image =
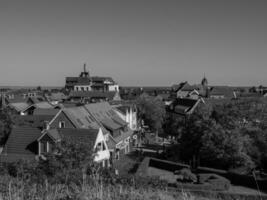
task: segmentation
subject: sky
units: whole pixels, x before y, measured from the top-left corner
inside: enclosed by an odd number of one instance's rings
[[[21,86],[64,86],[66,76],[78,76],[83,67],[83,63],[87,63],[87,66],[92,76],[110,76],[122,86],[168,86],[184,81],[199,84],[205,73],[210,85],[255,86],[267,84],[267,0],[183,0],[97,0],[93,1],[89,0],[0,0],[0,85]]]

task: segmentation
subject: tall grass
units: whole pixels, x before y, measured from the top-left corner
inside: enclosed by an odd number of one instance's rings
[[[0,200],[25,200],[23,199],[32,200],[126,200],[124,199],[131,200],[192,200],[199,199],[187,193],[183,192],[174,194],[166,190],[161,190],[150,188],[136,188],[122,185],[118,184],[117,185],[107,184],[97,181],[93,183],[91,182],[86,182],[79,185],[75,184],[49,184],[48,181],[43,184],[32,184],[28,182],[23,181],[17,178],[4,177],[0,177],[2,179],[1,184]],[[3,178],[6,179],[3,183]]]

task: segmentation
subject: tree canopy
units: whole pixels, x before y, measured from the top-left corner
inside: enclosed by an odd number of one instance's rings
[[[165,119],[165,114],[166,114],[164,102],[160,100],[160,98],[150,96],[146,94],[142,94],[136,101],[137,106],[138,110],[139,119],[144,120],[144,121],[152,130],[157,131],[161,129],[164,121]]]

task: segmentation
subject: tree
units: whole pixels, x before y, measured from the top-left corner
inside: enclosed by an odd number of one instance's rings
[[[155,130],[157,135],[158,133],[158,132],[162,127],[163,123],[165,119],[165,113],[166,115],[165,107],[164,103],[158,98],[156,97],[152,97],[144,93],[136,100],[136,104],[138,109],[138,118],[139,120],[143,120],[154,132]]]
[[[202,146],[201,144],[200,152],[201,162],[213,167],[226,169],[243,167],[246,166],[247,170],[254,168],[254,163],[251,158],[248,154],[246,146],[251,144],[250,138],[246,136],[242,136],[238,130],[229,131],[231,130],[225,130],[225,129],[218,124],[212,131],[207,132],[202,136],[201,140]]]
[[[69,139],[65,139],[58,143],[55,147],[54,152],[49,154],[45,155],[45,159],[41,159],[38,166],[37,171],[38,171],[46,177],[54,178],[54,180],[64,182],[80,182],[85,179],[87,174],[92,174],[90,175],[94,175],[99,166],[93,161],[94,156],[93,147],[90,143],[81,140],[79,141],[72,141]]]
[[[11,116],[7,108],[0,110],[0,146],[4,145],[11,131],[13,123],[11,117]]]

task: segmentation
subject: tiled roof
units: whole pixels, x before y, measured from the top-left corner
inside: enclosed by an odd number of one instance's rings
[[[10,103],[9,105],[10,107],[15,109],[17,112],[21,112],[26,110],[30,105],[26,103],[22,102],[20,103]]]
[[[210,96],[223,96],[227,98],[227,97],[230,98],[234,97],[233,91],[234,92],[233,88],[226,86],[215,86],[211,88],[210,93],[209,91]]]
[[[106,129],[112,130],[110,131],[116,130],[120,128],[124,128],[127,124],[125,121],[120,118],[110,105],[106,102],[100,102],[102,103],[97,103],[87,104],[83,106],[69,108],[65,108],[62,110],[70,120],[75,126],[76,128],[93,129],[97,129],[101,128],[104,134],[108,134],[110,132]]]
[[[19,126],[28,127],[44,127],[46,121],[47,122],[48,122],[52,120],[54,116],[52,115],[18,115],[13,117],[15,125]]]
[[[65,94],[61,92],[56,92],[58,93],[50,93],[52,94],[47,97],[50,98],[52,100],[62,100],[67,98]]]
[[[133,131],[129,129],[127,129],[129,130],[125,132],[118,137],[114,138],[115,142],[117,143],[133,135]]]
[[[113,119],[108,118],[104,118],[100,120],[101,122],[107,129],[112,130],[116,130],[120,128],[121,126],[112,120]]]
[[[113,79],[110,77],[103,77],[93,76],[92,78],[91,76],[91,80],[94,82],[95,81],[108,81],[114,84],[115,83]]]
[[[99,131],[99,129],[77,129],[66,128],[62,129],[58,129],[58,132],[61,138],[63,139],[67,139],[73,141],[82,142],[86,142],[94,144],[97,138]]]
[[[36,108],[34,111],[33,115],[46,115],[55,116],[59,111],[58,109],[54,109],[48,108],[50,109],[40,108]]]
[[[33,105],[37,108],[48,109],[54,108],[53,107],[50,103],[46,102],[40,102]]]
[[[96,129],[101,127],[101,126],[97,120],[89,113],[88,112],[83,106],[78,106],[80,107],[75,107],[67,108],[63,109],[63,111],[77,128],[91,128]]]
[[[178,98],[173,102],[174,108],[174,110],[173,111],[179,114],[185,115],[186,114],[189,112],[191,112],[193,108],[195,108],[200,101],[199,99],[183,98]]]
[[[7,141],[4,148],[4,152],[2,153],[11,154],[33,154],[37,152],[32,152],[37,149],[35,148],[34,148],[36,144],[34,144],[37,139],[42,135],[41,130],[37,128],[21,127],[14,127],[11,132]]]
[[[99,91],[71,91],[70,95],[68,96],[72,97],[76,97],[83,98],[83,97],[88,98],[106,98],[110,100],[113,100],[116,94],[116,91],[101,92]]]
[[[86,104],[85,106],[87,110],[95,116],[95,118],[101,121],[103,119],[108,118],[113,121],[114,121],[113,123],[119,124],[121,128],[122,127],[128,124],[122,120],[115,112],[111,106],[108,102],[102,102],[100,103],[90,104]]]

